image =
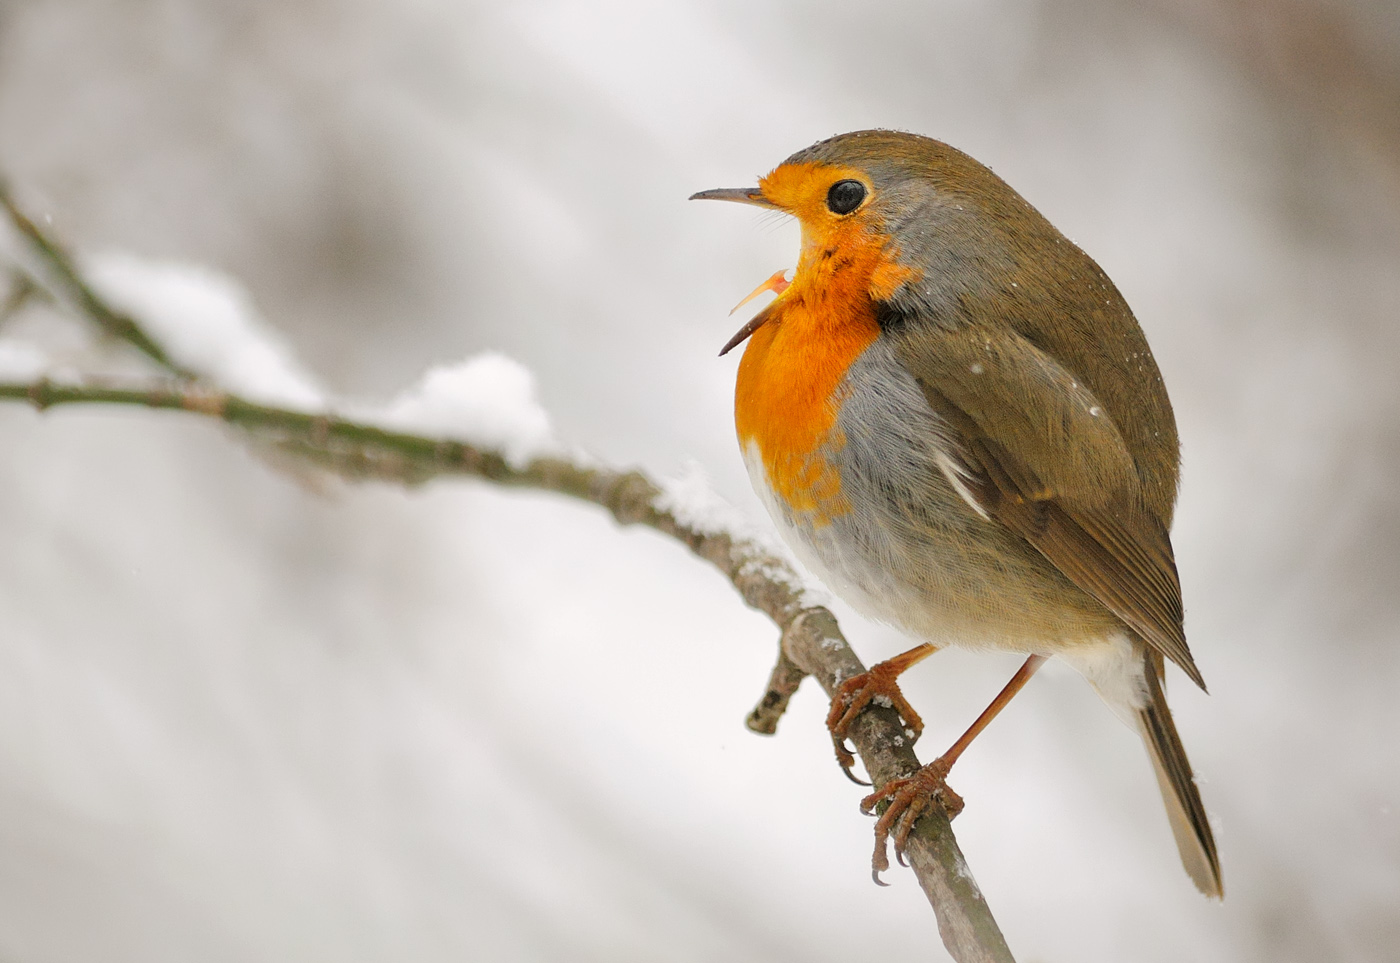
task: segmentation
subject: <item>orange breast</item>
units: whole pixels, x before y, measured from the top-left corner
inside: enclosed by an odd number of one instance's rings
[[[793,282],[775,307],[773,318],[756,331],[747,345],[738,371],[735,411],[740,446],[756,445],[773,492],[808,523],[818,527],[851,510],[842,493],[839,473],[826,457],[845,443],[835,425],[840,403],[840,388],[850,365],[880,334],[872,298],[891,290],[911,273],[885,259],[886,237],[854,231],[848,237],[824,237],[825,245],[806,245]]]

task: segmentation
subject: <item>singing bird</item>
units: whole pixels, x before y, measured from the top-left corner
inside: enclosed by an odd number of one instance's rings
[[[922,722],[897,689],[897,675],[945,645],[1028,653],[1026,664],[961,740],[914,776],[877,789],[862,805],[892,800],[877,826],[875,872],[886,866],[885,839],[892,832],[898,855],[920,810],[936,798],[955,814],[961,803],[943,781],[952,762],[1048,656],[1062,659],[1081,672],[1115,713],[1140,733],[1153,764],[1183,864],[1200,891],[1214,898],[1223,894],[1217,849],[1200,795],[1163,693],[1165,659],[1205,688],[1185,640],[1180,585],[1169,535],[1179,480],[1179,441],[1168,395],[1146,339],[1122,295],[1097,264],[986,166],[940,141],[907,133],[871,129],[840,135],[798,151],[751,188],[704,190],[692,198],[734,201],[785,212],[801,222],[801,253],[790,283],[779,272],[758,288],[778,294],[723,349],[747,342],[737,373],[734,422],[751,480],[782,534],[803,562],[860,612],[898,627],[922,643],[841,686],[828,721],[843,767],[854,762],[843,742],[852,720],[874,699],[887,696],[916,733]]]

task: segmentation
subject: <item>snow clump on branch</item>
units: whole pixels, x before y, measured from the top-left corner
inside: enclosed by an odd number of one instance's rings
[[[15,339],[5,338],[0,340],[0,378],[16,382],[34,381],[45,375],[50,363],[45,353],[36,345]]]
[[[681,476],[662,480],[660,493],[655,504],[659,510],[670,512],[677,521],[697,532],[708,535],[727,533],[737,542],[751,546],[757,559],[779,560],[782,566],[760,562],[762,573],[771,580],[784,584],[797,595],[803,608],[830,606],[831,598],[824,585],[809,573],[790,549],[771,529],[757,525],[715,491],[699,462],[690,462]]]
[[[96,292],[115,309],[130,314],[176,363],[223,389],[257,402],[307,411],[321,411],[327,402],[314,377],[301,366],[280,336],[258,314],[247,291],[234,279],[206,267],[144,260],[121,252],[82,259],[83,274]]]
[[[563,447],[555,440],[549,416],[536,397],[534,376],[525,366],[498,352],[486,352],[457,363],[431,367],[417,384],[397,396],[375,420],[392,429],[446,438],[501,451],[512,468],[522,468],[534,458],[565,455]]]

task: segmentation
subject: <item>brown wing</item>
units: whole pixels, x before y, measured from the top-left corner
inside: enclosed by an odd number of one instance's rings
[[[953,331],[921,329],[917,338],[900,339],[898,351],[933,409],[953,427],[958,449],[947,452],[958,476],[953,482],[984,515],[1026,539],[1074,583],[1102,603],[1155,650],[1178,664],[1198,686],[1205,685],[1185,642],[1180,586],[1166,525],[1145,506],[1137,466],[1109,412],[1083,383],[1015,332],[968,327]]]

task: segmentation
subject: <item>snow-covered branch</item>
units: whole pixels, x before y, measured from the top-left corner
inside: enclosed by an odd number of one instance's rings
[[[767,534],[751,528],[698,478],[661,483],[639,471],[610,469],[569,450],[554,438],[547,415],[535,402],[530,372],[500,355],[487,355],[429,372],[420,384],[383,408],[332,406],[273,333],[258,321],[235,284],[212,273],[118,258],[96,261],[82,274],[61,248],[21,213],[0,185],[0,199],[38,268],[18,267],[15,282],[42,290],[155,363],[162,371],[139,382],[51,373],[40,348],[0,337],[0,399],[28,403],[41,410],[73,404],[100,404],[174,410],[223,421],[262,443],[347,479],[416,484],[447,476],[470,477],[502,485],[564,494],[603,507],[621,524],[640,524],[672,537],[720,570],[748,605],[766,614],[780,630],[779,656],[766,692],[748,719],[749,729],[771,734],[803,676],[812,675],[830,696],[841,682],[866,669],[847,644],[819,589],[811,587]],[[907,843],[907,858],[936,913],[944,943],[959,963],[1004,963],[1013,959],[941,812],[928,812]],[[876,786],[912,773],[920,767],[894,709],[873,706],[858,718],[849,736]]]

